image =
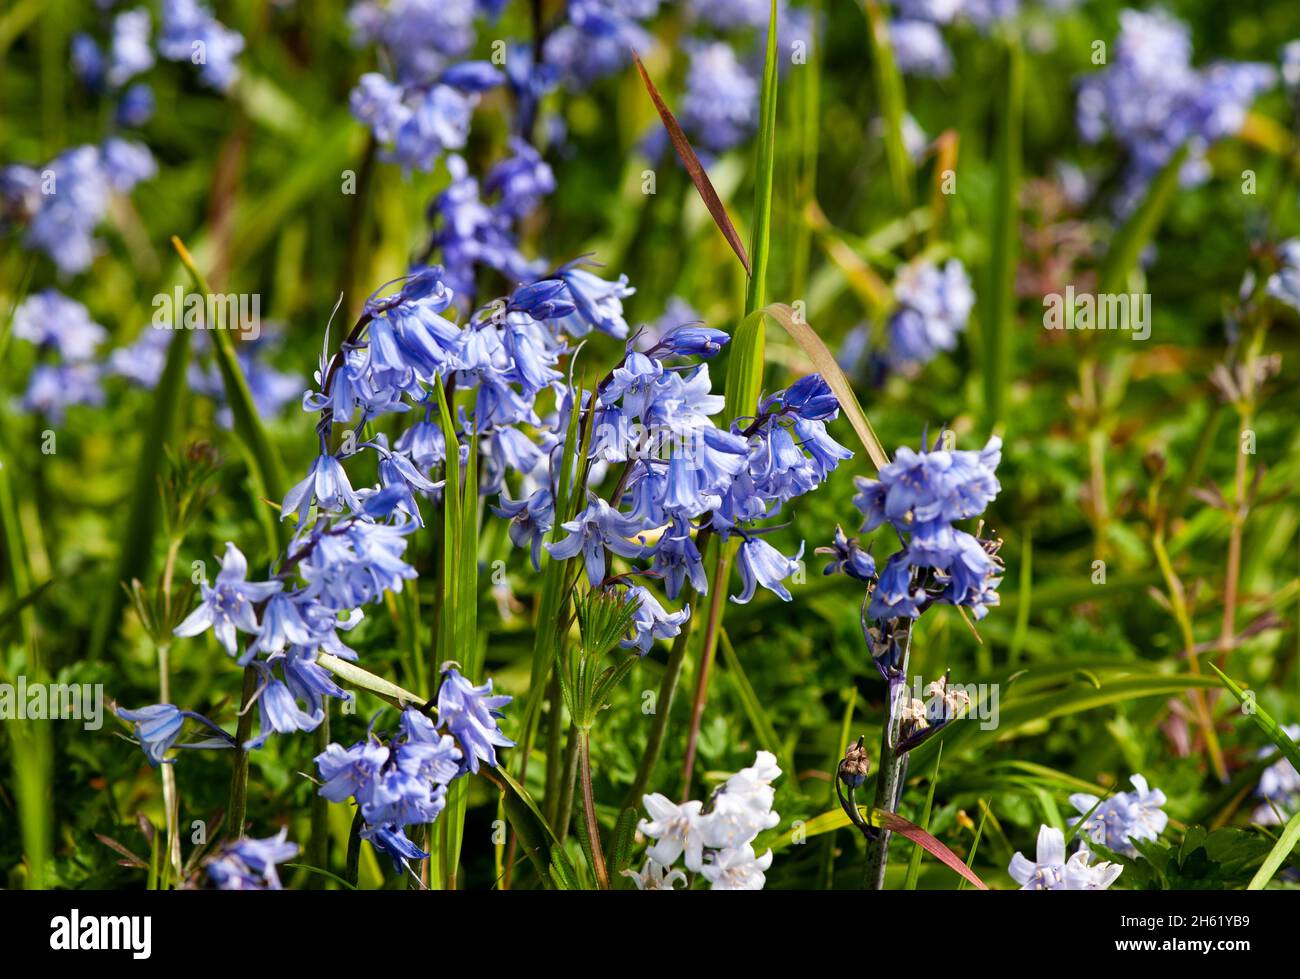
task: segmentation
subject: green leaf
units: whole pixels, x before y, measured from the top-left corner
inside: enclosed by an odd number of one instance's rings
[[[1234,682],[1214,664],[1210,663],[1210,667],[1220,678],[1222,682],[1243,707],[1243,712],[1248,714],[1272,742],[1277,746],[1284,757],[1300,772],[1300,749],[1283,728],[1252,698],[1248,698],[1246,692]]]
[[[929,824],[932,812],[935,793],[937,787],[942,754],[942,745],[936,755],[929,780],[926,799],[919,824],[920,829],[928,831]],[[904,886],[904,890],[915,890],[918,882],[923,849],[916,847],[910,854]]]
[[[560,889],[577,889],[577,874],[553,831],[527,790],[503,769],[482,765],[479,771],[502,792],[503,806],[506,817],[515,831],[521,847],[532,863],[543,881],[551,881]]]
[[[1179,187],[1180,172],[1188,154],[1188,147],[1185,143],[1171,158],[1151,182],[1142,201],[1117,233],[1108,250],[1100,272],[1098,290],[1101,295],[1125,292],[1129,275],[1136,268],[1142,252],[1153,237]]]
[[[874,81],[885,126],[884,134],[887,162],[896,197],[903,208],[910,208],[912,199],[912,164],[903,136],[903,121],[905,114],[905,98],[903,81],[894,59],[888,19],[876,0],[863,0],[864,11],[866,15]]]
[[[1001,101],[996,149],[997,176],[989,287],[982,340],[985,363],[984,380],[986,417],[990,428],[1004,421],[1005,401],[1009,382],[1008,368],[1015,313],[1015,281],[1020,230],[1019,213],[1019,196],[1024,88],[1022,55],[1018,42],[1010,39],[1007,44],[1004,88]]]
[[[778,56],[777,41],[778,8],[776,0],[771,2],[759,112],[759,128],[756,147],[755,199],[751,241],[752,269],[747,286],[744,312],[747,317],[758,309],[765,299],[772,217],[773,178],[775,163],[778,76],[777,65]]]
[[[173,330],[162,374],[149,406],[135,471],[135,480],[120,543],[112,587],[106,588],[99,606],[90,644],[89,659],[98,661],[118,628],[127,599],[119,584],[149,577],[160,514],[158,481],[163,469],[166,451],[174,438],[177,422],[183,418],[192,331],[182,328]]]

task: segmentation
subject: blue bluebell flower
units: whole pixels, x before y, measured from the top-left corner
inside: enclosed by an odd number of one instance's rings
[[[926,364],[940,352],[955,349],[958,337],[966,328],[975,300],[969,279],[961,262],[951,258],[942,268],[924,260],[908,264],[897,274],[892,288],[897,305],[888,322],[889,347],[885,354],[888,360],[898,367]]]
[[[46,289],[28,296],[14,310],[12,320],[12,336],[38,346],[56,351],[62,360],[72,362],[82,362],[92,360],[98,347],[108,337],[105,328],[93,320],[85,306],[54,289]]]
[[[228,542],[220,571],[213,586],[201,585],[202,602],[174,631],[175,636],[190,637],[213,628],[219,642],[231,657],[237,654],[237,632],[258,636],[261,630],[257,618],[256,606],[283,589],[281,581],[247,582],[247,561],[241,551],[232,543]]]
[[[120,88],[137,75],[150,69],[154,63],[154,54],[150,44],[151,18],[148,9],[140,8],[121,12],[114,18],[112,39],[109,51],[109,64],[106,75],[108,84],[115,88]]]
[[[795,559],[787,558],[764,540],[757,537],[749,537],[742,544],[738,553],[738,562],[743,586],[741,595],[731,596],[731,600],[740,604],[746,604],[752,599],[758,584],[771,591],[784,601],[792,601],[791,595],[782,582],[799,571],[802,565],[803,543]]]
[[[710,358],[717,354],[730,341],[730,335],[723,331],[697,324],[688,324],[673,328],[662,336],[647,353],[658,357],[677,356],[685,357],[694,356]]]
[[[1084,838],[1105,846],[1114,852],[1131,857],[1139,856],[1134,841],[1155,841],[1168,824],[1168,817],[1161,807],[1167,802],[1163,791],[1151,789],[1143,776],[1135,774],[1130,777],[1134,792],[1118,792],[1101,802],[1097,796],[1085,793],[1075,793],[1070,796],[1070,802],[1081,815],[1071,820],[1071,825],[1083,821],[1081,832]]]
[[[171,704],[157,704],[134,710],[116,708],[116,715],[134,725],[134,734],[151,766],[155,767],[164,763],[170,763],[164,756],[172,747],[191,748],[230,748],[235,746],[234,739],[212,721],[194,712],[183,711]],[[186,744],[178,743],[187,719],[194,720],[205,726],[216,735],[201,742]]]
[[[606,549],[625,558],[641,557],[645,549],[643,544],[633,539],[642,529],[640,523],[630,519],[592,493],[588,506],[571,521],[564,522],[561,526],[569,535],[559,542],[545,544],[546,549],[553,559],[564,561],[582,554],[589,581],[593,587],[600,586],[606,575]]]
[[[204,864],[209,878],[217,888],[225,890],[281,890],[282,886],[278,874],[277,865],[298,856],[298,845],[287,841],[287,828],[283,828],[276,836],[258,839],[244,837],[224,845],[219,852]]]
[[[146,83],[137,83],[127,88],[120,98],[116,111],[116,118],[119,125],[132,128],[144,126],[153,116],[156,105],[153,89]]]
[[[490,61],[478,60],[470,60],[454,64],[441,75],[439,83],[470,92],[481,93],[502,85],[507,79]]]
[[[646,656],[656,639],[671,639],[679,634],[682,626],[690,616],[690,606],[685,604],[678,612],[668,612],[653,594],[646,587],[634,585],[626,589],[625,601],[638,603],[632,622],[633,636],[621,641],[622,648],[637,648],[639,656]]]
[[[704,568],[702,558],[694,539],[694,529],[685,518],[678,516],[673,518],[669,527],[663,531],[655,548],[652,571],[661,576],[667,596],[671,599],[676,599],[684,583],[688,580],[697,594],[706,595],[708,591],[707,575]]]
[[[622,299],[635,293],[635,289],[629,286],[627,276],[623,275],[613,282],[607,281],[580,267],[579,263],[569,263],[556,274],[566,283],[575,312],[559,320],[564,328],[575,337],[585,336],[593,327],[619,340],[627,337],[629,328],[623,314]]]
[[[300,525],[304,523],[313,503],[323,510],[333,512],[359,510],[360,504],[345,471],[338,458],[325,452],[314,460],[306,477],[288,491],[282,503],[281,521],[296,513]]]
[[[686,79],[686,93],[682,103],[681,124],[690,135],[694,144],[711,153],[722,153],[748,139],[757,126],[758,106],[758,84],[756,78],[740,64],[731,45],[720,41],[690,46],[690,62]]]
[[[525,217],[533,211],[541,199],[554,192],[556,185],[553,171],[533,146],[517,137],[510,142],[511,155],[495,164],[488,172],[484,184],[484,191],[489,195],[498,195],[498,211],[514,219]]]
[[[933,23],[921,20],[895,20],[888,26],[896,64],[903,73],[922,77],[947,78],[953,71],[953,60],[952,55],[938,27]]]
[[[437,711],[439,722],[458,742],[464,757],[461,762],[461,770],[477,773],[481,762],[494,767],[497,763],[495,748],[500,747],[513,747],[515,743],[501,732],[498,721],[503,715],[500,709],[513,699],[506,695],[492,696],[492,682],[490,678],[483,686],[475,687],[454,668],[445,668],[437,699]]]
[[[824,568],[824,574],[828,575],[842,573],[864,582],[871,582],[876,576],[876,565],[872,555],[862,548],[856,538],[848,538],[841,527],[837,526],[832,546],[817,548],[817,553],[831,555],[834,559]]]
[[[74,76],[83,84],[93,90],[99,89],[104,81],[105,67],[103,54],[98,44],[92,36],[83,32],[79,32],[73,36],[71,43],[71,66]]]
[[[229,29],[215,19],[198,0],[163,0],[161,34],[158,43],[158,51],[168,60],[190,62],[200,65],[199,76],[204,85],[223,92],[229,89],[239,75],[235,60],[244,49],[244,39],[239,33]]]

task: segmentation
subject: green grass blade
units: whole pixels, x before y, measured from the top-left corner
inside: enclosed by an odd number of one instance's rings
[[[996,191],[987,302],[983,333],[984,385],[986,420],[990,428],[1004,421],[1005,406],[1015,311],[1015,282],[1019,236],[1019,189],[1022,160],[1022,132],[1024,87],[1022,54],[1018,42],[1010,40],[1007,45],[1002,102],[996,148]]]
[[[236,356],[234,343],[228,329],[215,328],[221,324],[210,324],[215,359],[222,378],[225,396],[232,413],[235,433],[247,454],[254,483],[260,495],[278,505],[287,488],[279,458],[271,444]],[[172,243],[192,278],[194,285],[204,297],[212,295],[210,287],[181,240],[173,236]],[[268,541],[272,555],[279,549],[279,540]]]
[[[1188,154],[1188,148],[1185,144],[1171,158],[1151,182],[1142,201],[1117,233],[1108,250],[1100,272],[1098,290],[1101,295],[1126,292],[1128,276],[1137,266],[1143,250],[1152,239],[1178,189],[1180,172]]]
[[[903,81],[895,62],[888,19],[876,0],[863,0],[872,65],[872,72],[884,125],[884,135],[887,163],[896,198],[903,208],[910,208],[912,200],[912,163],[903,138],[903,121],[905,114],[905,95]]]
[[[192,333],[189,329],[175,329],[169,344],[164,369],[151,401],[136,467],[135,479],[113,579],[101,600],[92,634],[89,659],[100,659],[119,626],[127,597],[119,583],[147,579],[152,565],[159,518],[159,481],[165,458],[165,451],[175,438],[178,421],[183,417],[187,389],[186,374],[189,365]]]
[[[1214,664],[1210,662],[1209,667],[1218,675],[1222,682],[1243,707],[1243,712],[1249,715],[1255,723],[1279,749],[1284,756],[1300,772],[1300,748],[1280,725],[1252,698]]]
[[[773,178],[775,166],[778,72],[777,24],[778,16],[776,0],[772,0],[769,21],[759,113],[759,125],[755,181],[755,200],[750,252],[752,269],[747,287],[744,313],[748,316],[758,310],[765,300],[772,217]]]
[[[928,830],[932,812],[934,799],[939,777],[942,754],[942,745],[937,753],[930,775],[926,799],[918,825],[921,829]],[[915,890],[919,878],[920,868],[923,852],[920,847],[914,847],[910,855],[904,885],[904,890]]]
[[[1258,871],[1247,886],[1247,890],[1263,890],[1287,859],[1300,840],[1300,812],[1296,812],[1287,823],[1281,835]]]

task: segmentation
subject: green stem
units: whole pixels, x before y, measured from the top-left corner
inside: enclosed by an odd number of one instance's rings
[[[684,623],[681,631],[675,639],[666,664],[657,699],[654,718],[634,781],[623,806],[639,807],[661,753],[663,741],[674,698],[684,663],[687,646],[694,620],[694,616]],[[688,587],[688,599],[694,592]]]
[[[595,808],[590,763],[590,738],[589,731],[579,731],[578,750],[580,761],[580,775],[582,790],[583,805],[593,864],[593,870],[600,890],[609,890],[609,880],[600,837],[600,830]]]
[[[901,640],[903,651],[899,669],[902,678],[898,685],[891,683],[889,689],[888,716],[882,730],[877,779],[877,788],[874,808],[896,813],[906,758],[899,750],[901,719],[900,704],[907,695],[907,679],[910,651],[911,629],[909,624],[906,636]],[[889,845],[892,835],[888,830],[879,829],[874,839],[868,839],[863,882],[864,889],[884,890]]]
[[[240,838],[243,834],[247,803],[247,788],[249,761],[248,752],[243,746],[251,736],[253,713],[249,706],[257,686],[257,672],[250,664],[244,671],[239,717],[237,722],[235,755],[230,792],[229,815],[227,822],[227,838],[233,840]]]

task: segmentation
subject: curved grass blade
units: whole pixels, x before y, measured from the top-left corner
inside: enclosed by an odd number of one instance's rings
[[[1188,154],[1188,147],[1185,143],[1170,159],[1152,181],[1141,203],[1117,233],[1107,252],[1100,272],[1098,290],[1101,295],[1124,292],[1128,276],[1137,265],[1142,252],[1153,237],[1178,189],[1180,172]]]
[[[1285,757],[1300,772],[1300,748],[1280,725],[1252,698],[1214,664],[1210,662],[1209,667],[1218,675],[1222,682],[1243,707],[1243,712],[1248,714],[1272,742],[1277,746]]]
[[[1262,890],[1277,872],[1300,840],[1300,812],[1296,812],[1287,823],[1281,835],[1258,871],[1247,886],[1247,890]]]
[[[668,134],[673,147],[710,214],[744,267],[747,276],[751,275],[751,263],[741,239],[693,149],[676,118],[663,99],[636,52],[632,51],[631,56]]]
[[[762,310],[779,323],[804,352],[831,388],[847,418],[878,471],[889,463],[889,458],[862,408],[850,383],[833,355],[810,325],[796,314],[790,306],[776,302]]]
[[[232,413],[235,433],[247,452],[254,481],[261,497],[278,503],[285,493],[285,481],[278,456],[273,449],[236,356],[229,330],[221,328],[221,324],[212,324],[213,351],[222,378],[225,396]],[[172,243],[197,288],[205,298],[213,293],[181,239],[173,235]],[[268,541],[272,553],[278,550],[278,541]]]
[[[744,313],[747,317],[759,308],[765,297],[772,217],[773,178],[775,166],[776,124],[777,112],[777,26],[778,14],[776,0],[772,0],[769,19],[760,107],[755,183],[755,201],[751,240],[753,267],[747,287]]]
[[[483,765],[479,771],[502,792],[504,811],[523,849],[536,869],[541,880],[553,882],[558,889],[576,888],[577,874],[554,833],[529,793],[506,770]]]

